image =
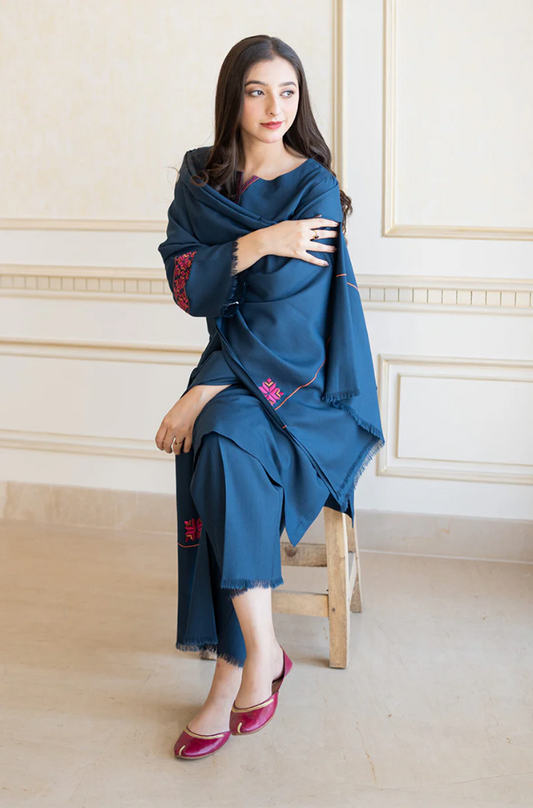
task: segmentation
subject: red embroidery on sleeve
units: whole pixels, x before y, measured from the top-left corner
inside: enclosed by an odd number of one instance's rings
[[[190,306],[185,290],[185,285],[190,273],[193,259],[197,251],[191,251],[175,257],[174,262],[173,287],[173,293],[175,301],[179,307],[188,313]]]

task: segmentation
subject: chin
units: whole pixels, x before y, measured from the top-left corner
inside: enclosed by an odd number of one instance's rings
[[[259,124],[260,131],[263,138],[270,142],[275,142],[281,139],[283,135],[286,130],[283,126],[276,130],[269,130],[264,128]]]

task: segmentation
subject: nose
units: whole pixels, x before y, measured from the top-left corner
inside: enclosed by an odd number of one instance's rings
[[[267,105],[267,113],[272,115],[274,118],[280,111],[280,105],[276,97],[274,96]]]

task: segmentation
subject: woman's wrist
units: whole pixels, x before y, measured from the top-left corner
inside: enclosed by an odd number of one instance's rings
[[[261,228],[255,231],[251,234],[254,238],[254,246],[258,256],[257,260],[267,255],[268,253],[268,238],[266,232],[271,228],[267,227],[265,228]]]
[[[198,384],[191,387],[188,392],[194,399],[201,403],[206,403],[219,392],[229,386],[229,384],[223,385],[218,385]]]
[[[252,266],[258,260],[268,254],[267,245],[267,239],[264,232],[267,228],[263,228],[242,236],[237,239],[238,243],[237,258],[235,266],[235,272],[238,273]]]

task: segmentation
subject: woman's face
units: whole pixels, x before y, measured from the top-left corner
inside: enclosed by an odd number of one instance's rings
[[[265,143],[271,143],[281,140],[292,124],[298,111],[299,93],[297,75],[291,64],[278,56],[274,60],[258,62],[250,69],[245,79],[243,111],[240,124],[243,131]],[[277,128],[270,128],[264,125],[271,122],[281,122]]]

